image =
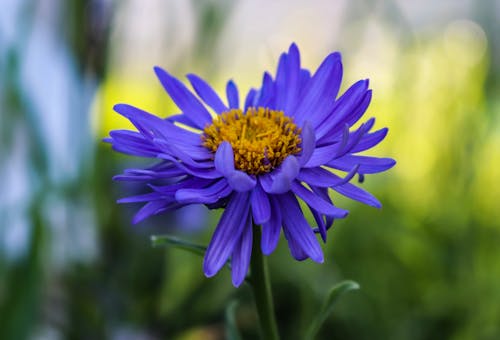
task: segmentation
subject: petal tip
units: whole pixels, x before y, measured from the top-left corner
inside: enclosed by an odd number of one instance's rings
[[[232,283],[235,288],[237,288],[244,282],[245,276],[241,277],[233,277],[232,279]]]
[[[163,74],[167,73],[164,69],[159,66],[154,66],[153,69],[157,76],[161,75],[159,74]]]
[[[340,52],[336,51],[337,52],[333,52],[326,57],[324,61],[325,62],[331,63],[334,64],[341,63],[342,61],[342,57]]]
[[[345,218],[349,215],[349,211],[345,210],[338,218]]]
[[[255,218],[255,217],[254,215],[254,220],[255,224],[260,225],[264,224],[265,223],[269,222],[270,218],[270,215],[266,217],[261,219]]]
[[[233,190],[240,192],[246,192],[252,190],[255,186],[257,182],[256,180],[244,172],[238,170],[234,170],[234,171],[226,176],[227,181]]]
[[[295,54],[299,54],[299,50],[298,45],[294,42],[292,42],[289,48],[288,53],[290,54],[294,53]]]
[[[212,268],[208,265],[206,261],[204,261],[203,265],[203,269],[204,275],[208,278],[210,278],[214,276],[217,272],[217,271]]]
[[[135,225],[142,221],[147,217],[145,216],[141,216],[135,215],[137,216],[134,216],[132,220],[132,224]]]
[[[366,202],[366,204],[375,208],[380,209],[382,208],[382,205],[378,199],[373,196],[371,200]]]
[[[313,261],[322,264],[320,263],[324,263],[324,257],[322,251],[321,251],[319,252],[318,252],[314,254],[312,254],[311,258]]]
[[[122,112],[127,106],[127,104],[119,103],[120,104],[116,104],[113,106],[113,110],[118,113],[121,114],[122,114]]]
[[[272,247],[266,246],[263,244],[261,246],[261,250],[263,255],[268,256],[272,253],[274,249],[270,248]]]

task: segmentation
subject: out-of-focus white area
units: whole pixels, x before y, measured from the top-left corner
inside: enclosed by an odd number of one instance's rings
[[[84,202],[89,199],[81,196],[82,204],[77,204],[61,192],[71,183],[79,180],[83,170],[89,167],[92,146],[89,113],[89,109],[96,87],[95,81],[90,77],[82,78],[78,75],[76,61],[63,37],[60,2],[47,0],[33,4],[28,1],[17,1],[4,3],[0,16],[0,46],[3,46],[0,59],[3,70],[2,88],[10,86],[5,93],[11,94],[13,90],[22,102],[23,107],[13,108],[9,115],[15,119],[9,122],[2,120],[6,131],[12,129],[12,138],[4,147],[0,169],[0,184],[3,189],[0,195],[0,245],[0,252],[11,258],[18,258],[27,251],[34,221],[29,221],[26,217],[35,204],[42,204],[39,197],[45,195],[56,197],[46,200],[44,210],[50,232],[49,261],[58,266],[62,266],[73,260],[85,260],[93,258],[96,252],[95,225],[92,210]],[[27,12],[33,18],[29,23],[21,19]],[[8,64],[15,58],[16,64]],[[44,173],[39,172],[41,166]],[[14,78],[7,79],[7,75]]]

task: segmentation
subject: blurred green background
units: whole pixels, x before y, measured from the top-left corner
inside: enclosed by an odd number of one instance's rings
[[[375,95],[366,117],[376,116],[378,127],[389,126],[389,136],[372,154],[394,157],[398,166],[383,174],[366,178],[365,186],[384,203],[381,211],[334,196],[339,206],[352,210],[348,219],[336,221],[325,246],[326,264],[292,261],[284,241],[269,259],[280,331],[284,339],[296,339],[314,314],[330,286],[343,279],[353,279],[361,284],[361,291],[344,295],[320,332],[319,339],[500,339],[500,2],[492,0],[430,1],[335,1],[193,0],[189,1],[93,0],[2,0],[0,24],[0,339],[224,339],[224,308],[231,300],[239,300],[235,318],[245,338],[256,338],[257,321],[249,287],[232,288],[228,270],[209,280],[203,276],[200,257],[175,249],[151,248],[149,236],[167,233],[200,243],[207,243],[219,213],[194,207],[132,226],[130,220],[137,206],[117,206],[116,198],[144,189],[111,181],[111,176],[141,160],[116,154],[100,141],[111,129],[127,127],[127,122],[111,110],[118,101],[133,104],[163,117],[177,111],[155,77],[151,67],[158,64],[179,77],[193,71],[211,82],[221,94],[226,79],[233,78],[243,92],[259,84],[263,70],[275,70],[279,53],[295,41],[301,50],[303,65],[313,70],[330,51],[341,50],[344,62],[344,89],[358,79],[369,78]]]

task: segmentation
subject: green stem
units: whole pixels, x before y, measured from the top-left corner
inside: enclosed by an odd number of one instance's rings
[[[279,338],[275,316],[268,269],[266,260],[262,253],[260,244],[261,236],[261,230],[260,226],[253,225],[253,241],[251,261],[250,265],[251,269],[251,284],[253,291],[261,328],[263,337],[266,340],[278,340]]]

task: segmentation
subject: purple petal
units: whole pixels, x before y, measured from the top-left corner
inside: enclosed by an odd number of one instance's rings
[[[272,196],[269,197],[270,202],[271,210],[270,208],[271,213],[270,220],[262,224],[262,235],[261,248],[262,252],[266,255],[270,255],[275,249],[278,244],[281,229],[282,217],[281,212],[281,208],[278,203],[276,199]]]
[[[163,150],[167,152],[158,154],[157,157],[163,159],[169,159],[169,157],[173,159],[178,160],[183,164],[191,167],[195,169],[213,169],[214,165],[213,161],[209,160],[200,162],[193,160],[189,155],[185,153],[173,144],[166,144],[163,140],[161,143],[163,148],[167,148],[170,150]],[[160,144],[160,140],[158,140],[156,144]]]
[[[159,151],[151,148],[140,148],[133,146],[125,144],[124,144],[117,143],[112,145],[112,149],[118,152],[125,154],[134,156],[141,157],[153,158],[157,156]]]
[[[357,130],[352,133],[348,135],[347,143],[340,148],[335,154],[334,158],[339,158],[352,151],[353,148],[359,143],[361,139],[373,126],[376,119],[372,118],[360,126]]]
[[[287,228],[283,228],[284,234],[291,254],[293,258],[299,261],[301,261],[305,260],[309,258],[308,254],[304,251],[302,247],[291,234],[291,233]]]
[[[332,204],[334,204],[333,203],[328,193],[328,188],[323,188],[317,187],[310,185],[310,186],[314,193],[320,197],[324,200]],[[333,224],[334,220],[333,216],[329,216],[325,215],[325,226],[327,231]]]
[[[164,139],[158,138],[153,139],[153,143],[157,145],[160,150],[161,148],[161,153],[166,153],[171,155],[192,166],[203,168],[209,168],[214,166],[212,159],[213,155],[209,150],[203,147],[196,145],[180,144],[176,144]]]
[[[210,114],[207,110],[193,94],[186,88],[184,84],[164,70],[159,67],[155,67],[154,70],[161,83],[172,99],[181,110],[192,122],[194,126],[200,129],[204,128],[206,124],[210,124],[212,122],[212,118]]]
[[[353,153],[364,151],[371,148],[379,143],[386,137],[388,130],[387,128],[384,128],[369,134],[366,134],[360,141],[351,151]]]
[[[349,125],[346,123],[345,122],[344,127],[342,133],[342,137],[339,143],[337,143],[338,147],[336,152],[334,153],[337,154],[339,149],[340,150],[341,150],[345,148],[349,141],[350,129]]]
[[[125,104],[117,104],[113,106],[113,110],[130,120],[143,136],[149,139],[152,139],[157,131],[156,127],[161,125],[163,123],[162,119],[147,112],[131,105]]]
[[[377,208],[381,208],[381,204],[373,195],[366,191],[350,183],[346,183],[346,184],[332,188],[339,193],[349,198]]]
[[[226,87],[226,93],[229,106],[231,109],[235,109],[239,108],[239,99],[238,90],[235,84],[231,79],[227,84]]]
[[[179,203],[188,204],[194,203],[207,204],[215,203],[221,199],[228,196],[232,192],[232,188],[228,184],[226,180],[223,179],[205,188],[191,188],[181,189],[175,192],[175,198]]]
[[[183,170],[176,168],[172,163],[170,165],[164,168],[137,169],[126,169],[122,175],[113,176],[113,180],[121,181],[125,180],[134,181],[142,181],[160,179],[176,177],[186,174]]]
[[[251,203],[253,219],[256,224],[261,225],[266,222],[271,218],[271,208],[268,196],[262,189],[261,185],[256,185],[252,192],[251,197]]]
[[[279,59],[278,66],[276,74],[276,79],[275,81],[276,87],[275,110],[284,110],[285,101],[286,87],[286,61],[287,57],[286,53],[282,53]]]
[[[219,172],[225,176],[229,175],[231,173],[235,170],[234,163],[234,153],[232,147],[230,143],[225,141],[219,145],[217,150],[215,154],[215,158],[214,161],[215,167]]]
[[[336,207],[332,204],[324,200],[318,196],[314,193],[304,187],[298,182],[294,181],[292,184],[292,191],[312,208],[319,212],[319,213],[337,218],[343,218],[347,216],[348,212],[346,210]]]
[[[297,178],[299,180],[308,184],[309,185],[313,185],[319,187],[332,187],[336,186],[341,185],[350,181],[355,175],[359,169],[359,165],[355,165],[344,178],[338,176],[330,171],[327,170],[320,167],[310,168],[302,168]]]
[[[234,193],[222,215],[214,233],[204,257],[203,268],[204,272],[207,277],[211,277],[219,271],[225,263],[230,255],[233,251],[235,245],[240,238],[247,224],[247,220],[249,211],[249,193]]]
[[[189,145],[200,146],[201,142],[201,137],[200,133],[189,131],[176,125],[168,120],[164,120],[165,123],[161,125],[161,129],[159,129],[162,134],[161,137],[167,140],[177,144],[182,145],[186,144]]]
[[[250,107],[254,107],[255,105],[255,101],[257,93],[257,90],[255,89],[250,89],[246,97],[245,101],[245,105],[244,109],[245,111]]]
[[[317,229],[313,229],[314,232],[319,232],[322,239],[324,243],[326,243],[327,237],[327,232],[326,225],[324,221],[323,216],[314,209],[309,206],[309,208],[318,226]]]
[[[329,157],[329,160],[335,159],[337,155],[345,149],[349,141],[350,132],[349,131],[349,125],[346,123],[344,126],[342,133],[342,137],[341,137],[340,141],[336,140],[332,141],[331,139],[328,143],[323,144],[322,147],[328,147],[332,149],[331,153],[331,157]],[[327,163],[323,160],[325,159],[321,160],[321,164]],[[335,148],[333,149],[333,145],[335,145]]]
[[[314,75],[308,82],[302,98],[293,114],[296,118],[296,123],[300,125],[307,119],[314,123],[320,123],[331,110],[334,104],[334,100],[339,90],[342,77],[342,68],[341,57],[339,53],[333,53],[327,56]]]
[[[166,207],[170,204],[175,204],[177,203],[167,200],[156,200],[158,201],[153,201],[149,202],[142,207],[135,215],[132,221],[133,224],[136,224],[151,216],[156,214],[160,211],[163,211],[165,207]]]
[[[297,251],[297,248],[302,249],[302,251],[310,257],[313,261],[321,263],[324,261],[322,250],[314,233],[305,218],[296,199],[293,194],[289,193],[279,196],[279,200],[282,211],[286,211],[286,214],[283,214],[283,227],[293,256],[298,258],[293,254],[300,255],[300,251]]]
[[[111,142],[114,150],[124,153],[141,157],[157,157],[155,156],[162,151],[148,139],[147,139],[140,133],[134,131],[122,130],[115,130],[110,132],[109,142]]]
[[[242,192],[248,191],[255,187],[256,183],[256,180],[247,174],[234,168],[234,153],[232,147],[230,143],[224,140],[219,146],[216,152],[215,157],[214,163],[217,170],[225,176],[229,184],[235,191]]]
[[[307,88],[307,84],[309,81],[311,77],[310,75],[310,71],[306,69],[301,69],[300,72],[300,86],[301,92],[300,90],[299,96],[302,97],[303,95],[303,91],[304,93]]]
[[[177,148],[182,152],[187,155],[192,159],[196,161],[205,161],[212,160],[213,158],[213,153],[208,150],[207,148],[200,146],[196,145],[180,144],[176,144]]]
[[[217,113],[219,114],[228,110],[227,106],[225,105],[217,94],[208,83],[201,78],[196,75],[192,74],[188,74],[187,77],[191,83],[194,89],[201,99]]]
[[[323,137],[328,138],[328,136],[336,136],[337,133],[341,131],[346,123],[350,126],[352,126],[350,117],[361,116],[369,105],[371,98],[371,92],[368,88],[369,80],[360,80],[350,87],[335,103],[329,115],[325,117],[324,121],[320,124],[316,126],[316,134],[317,140],[323,143],[322,139]]]
[[[248,271],[251,256],[252,248],[253,235],[252,228],[252,222],[250,214],[249,214],[246,220],[246,225],[238,242],[235,246],[232,255],[231,263],[232,277],[232,282],[235,287],[239,287],[244,280]]]
[[[301,136],[302,140],[302,146],[301,144],[302,152],[298,158],[299,164],[302,166],[308,162],[312,155],[314,151],[316,142],[315,138],[315,134],[314,130],[309,122],[307,120],[302,128],[302,132]]]
[[[235,170],[229,174],[226,178],[228,182],[232,189],[238,192],[245,192],[253,189],[256,185],[257,181],[253,178],[244,172],[239,170]]]
[[[112,108],[117,112],[130,120],[134,124],[144,137],[151,140],[155,138],[159,138],[164,139],[176,144],[181,144],[200,145],[201,139],[200,134],[192,132],[177,126],[168,120],[162,119],[138,108],[127,104],[117,104]]]
[[[158,185],[148,184],[149,187],[155,191],[166,195],[174,197],[176,192],[181,189],[187,189],[185,188],[194,189],[200,189],[208,186],[215,182],[209,179],[205,179],[197,177],[193,177],[189,176],[184,178],[183,180],[180,180],[171,184],[163,185]]]
[[[344,171],[348,171],[357,164],[359,164],[358,172],[363,174],[367,174],[376,173],[382,172],[391,168],[396,164],[395,160],[390,158],[382,158],[367,156],[350,155],[346,155],[341,158],[336,159],[326,164],[330,167]]]
[[[275,107],[273,102],[275,95],[274,89],[275,85],[272,78],[269,73],[265,72],[263,77],[261,90],[258,91],[258,95],[255,99],[252,104],[248,103],[249,104],[245,103],[245,107],[251,106],[264,107]],[[248,95],[247,98],[248,100]]]
[[[292,182],[297,176],[299,172],[300,168],[299,162],[296,157],[292,156],[288,156],[283,162],[280,167],[280,168],[268,174],[261,176],[261,182],[264,190],[268,193],[277,194],[281,194],[286,192],[290,190],[290,186]]]
[[[285,114],[293,112],[294,107],[296,106],[299,94],[300,88],[300,54],[296,44],[292,43],[289,49],[288,54],[286,61],[286,85],[284,109]]]
[[[182,170],[186,173],[194,176],[202,178],[211,179],[219,178],[223,175],[219,171],[213,168],[199,168],[188,165],[181,162],[177,159],[167,154],[159,154],[158,157],[162,159],[170,161],[175,164],[177,168]]]
[[[166,196],[160,193],[156,192],[152,192],[150,193],[144,194],[126,197],[118,200],[117,201],[118,204],[129,203],[146,202],[158,200],[162,200],[166,199]]]
[[[355,124],[363,115],[368,107],[371,101],[372,95],[372,90],[368,90],[363,97],[363,98],[360,103],[356,108],[356,109],[352,111],[350,115],[348,115],[347,119],[347,123],[351,126]],[[367,78],[366,82],[368,87],[369,80]]]
[[[336,151],[338,150],[339,146],[338,144],[331,144],[315,148],[311,156],[308,161],[304,166],[308,168],[316,167],[327,164],[328,162],[332,160],[335,155]]]
[[[165,118],[166,121],[173,123],[177,122],[188,126],[192,126],[192,122],[191,121],[185,114],[180,113],[178,114],[171,115]]]

